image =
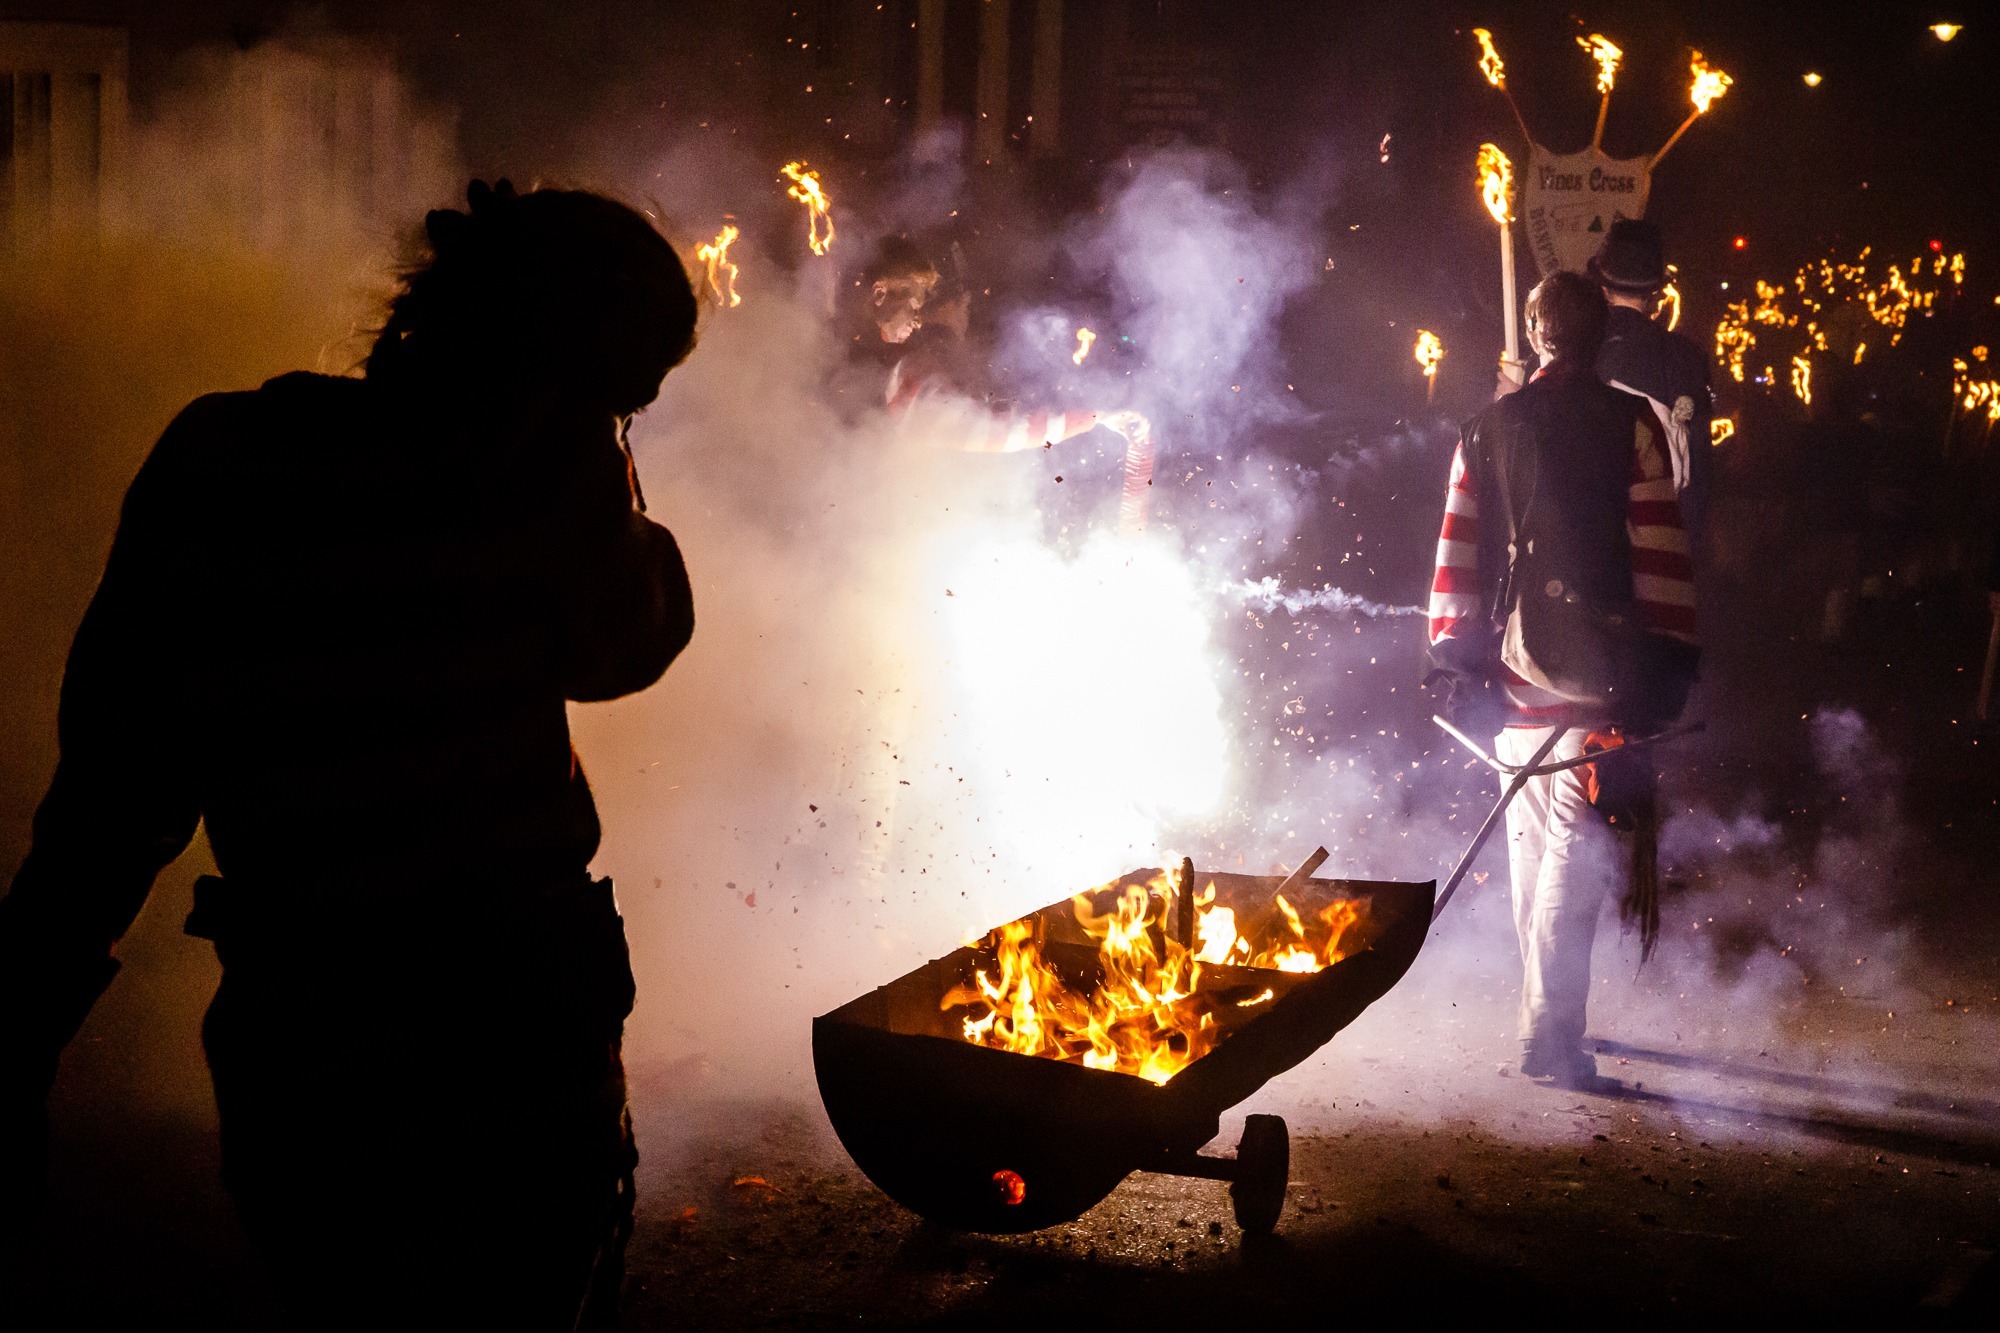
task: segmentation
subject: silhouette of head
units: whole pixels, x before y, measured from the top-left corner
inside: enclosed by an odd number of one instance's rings
[[[1533,346],[1547,361],[1588,362],[1595,360],[1603,339],[1607,316],[1607,303],[1597,284],[1577,272],[1559,271],[1548,276],[1531,291],[1525,305],[1525,322]]]
[[[468,190],[468,211],[434,210],[424,220],[432,258],[408,273],[366,362],[369,378],[440,381],[501,394],[545,390],[626,416],[654,400],[663,376],[692,351],[697,309],[694,294],[678,255],[645,216],[608,198],[584,191],[541,189],[520,196],[505,179],[491,187],[475,179]]]

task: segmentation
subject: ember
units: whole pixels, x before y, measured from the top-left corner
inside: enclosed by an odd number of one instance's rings
[[[1161,1085],[1215,1047],[1250,1011],[1272,1000],[1277,990],[1244,970],[1313,974],[1345,957],[1344,936],[1362,919],[1362,906],[1344,898],[1304,915],[1280,891],[1255,921],[1239,921],[1239,910],[1217,903],[1214,881],[1193,897],[1193,940],[1185,943],[1173,926],[1183,893],[1191,892],[1192,877],[1177,888],[1163,869],[1146,882],[1108,885],[1072,898],[1073,923],[1097,948],[1086,970],[1054,956],[1041,915],[1003,924],[974,946],[983,962],[970,980],[943,995],[941,1010],[966,1009],[961,1034],[975,1044],[1135,1075]]]

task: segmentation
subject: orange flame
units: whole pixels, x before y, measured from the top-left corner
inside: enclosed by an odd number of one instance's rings
[[[1439,362],[1444,354],[1444,349],[1438,336],[1429,330],[1419,329],[1414,349],[1414,358],[1422,368],[1422,373],[1429,379],[1434,379]]]
[[[1602,95],[1612,92],[1616,74],[1622,60],[1622,50],[1601,34],[1592,34],[1587,37],[1580,36],[1576,38],[1577,44],[1589,53],[1598,66],[1596,88]]]
[[[735,289],[735,280],[739,271],[738,266],[728,259],[729,248],[740,233],[736,226],[726,224],[713,242],[697,246],[695,255],[705,265],[705,291],[720,306],[735,307],[741,304],[741,298]]]
[[[1496,222],[1504,225],[1511,222],[1512,172],[1511,162],[1497,145],[1485,143],[1478,149],[1477,166],[1485,206]]]
[[[1095,332],[1085,327],[1079,327],[1076,331],[1077,347],[1072,356],[1072,364],[1080,366],[1088,355],[1097,337]]]
[[[1040,917],[1025,918],[992,930],[976,947],[994,960],[943,997],[942,1010],[968,1009],[960,1024],[965,1041],[1007,1051],[1079,1063],[1089,1068],[1133,1074],[1160,1085],[1211,1050],[1254,1008],[1273,1000],[1274,986],[1240,998],[1256,982],[1239,974],[1242,968],[1314,973],[1344,958],[1343,937],[1363,916],[1360,903],[1336,899],[1307,922],[1281,895],[1274,900],[1278,915],[1260,924],[1259,935],[1275,939],[1261,949],[1238,930],[1236,911],[1216,904],[1213,882],[1196,899],[1196,949],[1190,950],[1172,933],[1171,920],[1176,892],[1164,870],[1119,891],[1106,914],[1096,912],[1091,895],[1076,895],[1071,904],[1076,924],[1096,943],[1094,983],[1073,985],[1051,961]],[[1218,982],[1211,969],[1226,965],[1231,971]]]
[[[1719,70],[1710,69],[1699,51],[1694,51],[1691,60],[1691,72],[1693,77],[1690,89],[1690,98],[1697,114],[1705,114],[1712,102],[1723,95],[1733,82],[1730,76]]]
[[[1481,28],[1475,28],[1474,35],[1482,49],[1478,64],[1483,75],[1493,87],[1504,90],[1506,86],[1504,64],[1493,43],[1491,31]]]
[[[794,183],[787,190],[788,195],[806,206],[809,220],[809,246],[815,256],[825,256],[829,251],[835,235],[830,215],[830,199],[824,190],[817,172],[806,168],[803,162],[786,163],[781,173]]]

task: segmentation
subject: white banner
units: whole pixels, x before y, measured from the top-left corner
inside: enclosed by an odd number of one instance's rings
[[[1559,269],[1581,272],[1596,253],[1613,219],[1637,219],[1643,216],[1649,188],[1648,158],[1614,159],[1595,149],[1560,156],[1531,144],[1524,194],[1524,218],[1530,248],[1543,277]]]

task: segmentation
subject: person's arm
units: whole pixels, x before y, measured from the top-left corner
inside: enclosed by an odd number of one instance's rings
[[[1635,417],[1635,440],[1628,496],[1627,527],[1632,549],[1633,591],[1639,614],[1648,629],[1690,645],[1697,644],[1696,604],[1692,562],[1667,449],[1659,424],[1648,414]]]
[[[637,692],[654,684],[691,640],[694,626],[692,591],[680,550],[671,533],[638,511],[636,486],[625,455],[613,441],[598,440],[582,455],[571,491],[556,520],[556,537],[560,545],[559,595],[563,607],[562,686],[565,697],[580,702],[604,701]]]
[[[1428,609],[1429,642],[1434,649],[1449,648],[1448,641],[1459,637],[1462,629],[1469,642],[1475,629],[1488,623],[1483,600],[1479,554],[1479,503],[1475,475],[1467,465],[1465,441],[1461,441],[1454,454],[1447,486],[1445,509],[1435,562]]]
[[[186,849],[199,820],[189,700],[182,680],[187,664],[187,626],[200,595],[191,585],[185,456],[204,434],[216,400],[204,400],[184,412],[164,435],[127,494],[106,571],[73,642],[63,681],[58,718],[59,762],[53,781],[34,818],[32,846],[0,908],[0,1100],[9,1103],[8,1117],[39,1119],[41,1103],[53,1081],[59,1056],[117,970],[111,949],[137,916],[159,871]]]

